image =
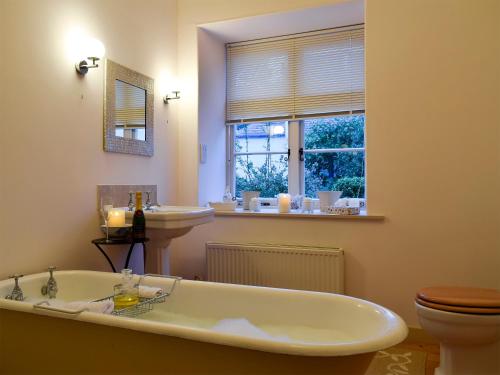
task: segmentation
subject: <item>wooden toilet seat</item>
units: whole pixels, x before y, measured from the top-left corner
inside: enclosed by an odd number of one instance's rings
[[[421,289],[417,294],[416,302],[424,306],[435,309],[444,311],[461,313],[480,314],[490,315],[491,314],[500,314],[500,291],[494,289],[463,287],[429,287]]]

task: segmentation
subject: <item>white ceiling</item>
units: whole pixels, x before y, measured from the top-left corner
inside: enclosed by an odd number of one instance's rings
[[[275,13],[245,18],[209,23],[197,26],[212,33],[224,43],[235,42],[293,34],[303,32],[364,23],[364,0],[353,0],[330,5],[279,13]]]

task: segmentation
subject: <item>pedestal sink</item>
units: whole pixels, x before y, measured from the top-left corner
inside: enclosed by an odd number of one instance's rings
[[[172,239],[186,234],[195,226],[207,223],[213,221],[214,215],[214,208],[182,206],[156,206],[151,210],[144,210],[146,221],[146,225],[147,237],[151,238],[147,246],[147,260],[145,273],[164,274],[170,274],[168,247]],[[133,212],[126,211],[126,219],[128,223],[132,223]]]

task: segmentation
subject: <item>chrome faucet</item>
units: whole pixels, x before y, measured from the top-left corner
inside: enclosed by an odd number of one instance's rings
[[[18,279],[24,276],[24,275],[15,274],[13,275],[8,277],[14,279],[15,283],[14,287],[11,293],[4,297],[7,299],[19,301],[23,301],[24,300],[24,296],[22,291],[19,285]]]
[[[134,207],[133,196],[134,193],[133,192],[129,192],[129,196],[128,209],[130,212],[134,211]]]
[[[41,291],[42,295],[48,295],[50,299],[55,298],[58,291],[57,283],[53,276],[53,271],[57,268],[54,266],[52,266],[48,268],[50,275],[46,285],[43,285]]]
[[[150,197],[151,192],[150,191],[146,191],[148,192],[145,192],[147,197],[145,205],[146,205],[145,209],[149,211],[150,209],[151,211],[151,205],[152,207]]]

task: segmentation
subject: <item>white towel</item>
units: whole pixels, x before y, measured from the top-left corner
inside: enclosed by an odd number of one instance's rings
[[[152,298],[157,297],[162,294],[164,293],[162,288],[156,287],[152,287],[143,285],[139,285],[139,296],[143,298]]]
[[[114,309],[114,302],[111,300],[104,300],[106,301],[95,302],[91,302],[79,301],[71,302],[66,304],[67,308],[77,310],[84,309],[90,312],[106,314],[111,314]]]
[[[112,300],[108,300],[96,302],[80,301],[66,302],[54,300],[48,302],[49,306],[74,311],[83,310],[96,313],[109,314],[113,313],[114,307],[114,303]]]

